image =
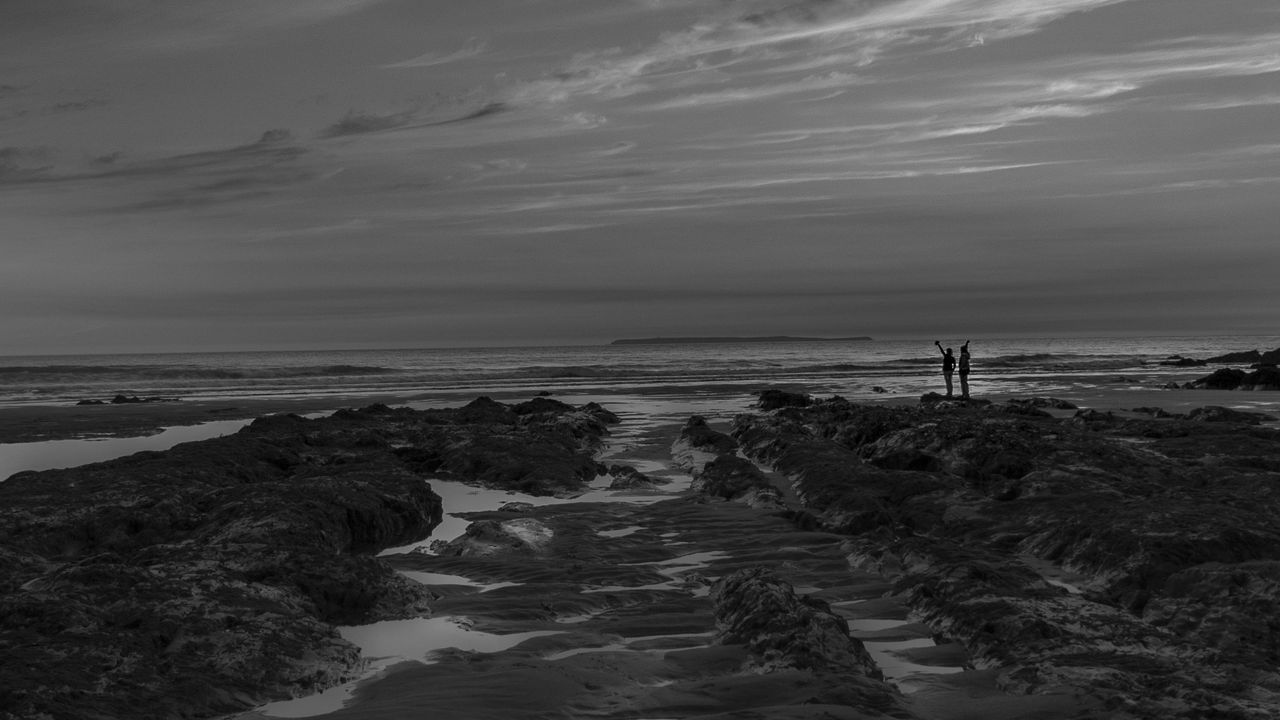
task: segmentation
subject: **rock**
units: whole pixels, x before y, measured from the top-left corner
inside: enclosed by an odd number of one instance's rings
[[[615,464],[609,467],[608,473],[613,479],[610,485],[610,490],[651,489],[660,485],[668,484],[669,480],[661,479],[656,479],[642,473],[633,467]]]
[[[880,679],[883,675],[860,641],[850,637],[848,623],[823,601],[797,595],[791,585],[762,568],[748,568],[736,571],[716,581],[710,590],[716,621],[718,643],[745,645],[756,666],[765,671],[789,668],[857,675]]]
[[[1208,358],[1207,362],[1212,363],[1235,364],[1256,363],[1261,361],[1262,355],[1258,350],[1251,350],[1249,351],[1227,353],[1219,356]]]
[[[741,415],[733,423],[743,454],[790,480],[804,508],[794,514],[809,528],[846,534],[851,565],[884,574],[911,609],[936,634],[962,643],[978,667],[990,668],[999,687],[1014,693],[1070,693],[1097,708],[1112,708],[1126,718],[1272,717],[1280,713],[1275,653],[1280,644],[1280,625],[1275,624],[1275,568],[1280,566],[1280,492],[1280,431],[1266,426],[1082,412],[1072,419],[1015,415],[949,404],[896,407],[824,402],[782,413]],[[1067,588],[1051,583],[1052,569],[1071,577]]]
[[[1047,408],[1061,410],[1075,410],[1079,407],[1069,401],[1048,397],[1035,397],[1031,398],[1015,398],[1005,401],[1010,404],[1021,405],[1036,408]]]
[[[690,486],[693,491],[704,495],[727,500],[731,500],[744,496],[750,491],[773,490],[776,496],[776,490],[767,478],[754,463],[734,455],[721,455],[706,464]]]
[[[148,397],[128,396],[121,394],[116,394],[109,402],[112,404],[128,404],[145,403],[168,402],[177,402],[178,398]],[[77,404],[105,404],[100,402],[82,402]]]
[[[884,394],[888,393],[888,390],[882,386],[873,386],[870,390],[874,393],[880,394]]]
[[[1280,391],[1280,369],[1274,366],[1267,366],[1263,365],[1244,378],[1239,389],[1257,391]]]
[[[1280,561],[1253,561],[1240,563],[1208,563],[1185,569],[1170,576],[1159,595],[1143,609],[1143,620],[1183,637],[1193,638],[1202,644],[1224,654],[1226,660],[1252,666],[1280,664],[1280,630],[1276,626],[1276,618],[1280,616]]]
[[[1236,410],[1220,406],[1208,406],[1192,409],[1187,415],[1187,420],[1202,422],[1227,422],[1254,425],[1275,420],[1276,418],[1268,414],[1243,411]]]
[[[1271,391],[1280,390],[1280,369],[1264,366],[1252,372],[1231,368],[1220,369],[1211,374],[1188,383],[1184,387],[1188,389],[1243,390]]]
[[[760,392],[757,407],[765,411],[788,407],[806,407],[813,403],[812,397],[806,394],[790,392],[778,389],[771,388]]]
[[[672,445],[672,458],[676,465],[684,469],[696,478],[705,464],[719,456],[736,452],[738,444],[731,436],[710,428],[705,419],[695,415],[689,419]]]
[[[75,404],[78,406],[88,406],[101,405],[108,404],[103,401],[96,399],[82,399]]]
[[[1174,355],[1158,364],[1162,366],[1177,367],[1197,367],[1206,365],[1208,361]]]
[[[480,556],[484,557],[513,554],[535,554],[544,552],[554,536],[552,529],[531,517],[511,520],[479,520],[469,524],[464,534],[444,546],[440,554],[455,556]]]
[[[0,647],[23,649],[0,654],[0,716],[186,718],[231,714],[273,700],[313,693],[351,679],[364,668],[358,649],[338,636],[334,626],[429,615],[433,598],[427,587],[397,574],[376,552],[426,538],[442,517],[441,499],[430,490],[429,476],[541,492],[580,491],[598,470],[593,454],[603,443],[606,416],[600,411],[541,404],[524,413],[482,398],[460,409],[421,411],[377,405],[311,420],[289,414],[261,417],[232,435],[71,469],[19,473],[0,485]],[[542,552],[550,538],[546,528],[528,517],[476,526],[462,552],[480,552],[485,546],[517,554]]]

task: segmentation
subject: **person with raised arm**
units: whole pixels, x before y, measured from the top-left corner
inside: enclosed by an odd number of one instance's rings
[[[935,340],[935,344],[943,355],[943,363],[942,367],[946,386],[946,397],[950,398],[953,397],[953,376],[956,364],[956,360],[954,356],[951,348],[943,349],[939,341]]]

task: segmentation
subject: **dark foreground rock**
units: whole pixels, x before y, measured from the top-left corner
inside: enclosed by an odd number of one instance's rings
[[[896,592],[936,633],[964,644],[975,666],[993,671],[999,688],[1019,694],[1069,693],[1099,708],[1098,718],[1263,718],[1280,714],[1280,623],[1273,622],[1280,535],[1280,432],[1248,418],[1210,410],[1164,419],[1103,413],[1066,418],[1008,413],[1004,407],[935,403],[914,407],[859,406],[835,399],[812,405],[738,417],[733,432],[747,456],[789,477],[813,528],[848,534],[849,561],[856,567],[879,572],[894,582]]]
[[[882,674],[861,642],[851,637],[847,620],[832,612],[826,601],[797,595],[792,586],[764,568],[746,568],[721,578],[712,586],[711,593],[720,643],[745,645],[757,666],[764,671],[791,668],[844,674],[882,679]]]
[[[1261,391],[1280,391],[1280,369],[1274,366],[1263,366],[1251,372],[1232,368],[1220,369],[1209,375],[1187,383],[1184,387],[1188,389],[1203,389]]]
[[[1207,359],[1208,363],[1273,365],[1280,364],[1280,348],[1264,352],[1256,350],[1228,353]]]
[[[158,718],[207,717],[322,689],[352,678],[362,667],[358,649],[340,638],[334,626],[429,614],[432,595],[423,585],[407,580],[374,555],[379,550],[425,538],[441,518],[441,502],[424,479],[428,474],[544,494],[573,491],[599,471],[593,458],[612,416],[601,408],[574,408],[550,400],[509,406],[482,399],[458,410],[412,410],[373,406],[312,420],[290,415],[261,418],[234,435],[77,468],[13,475],[0,490],[0,718]],[[528,528],[516,528],[515,537],[531,538]]]

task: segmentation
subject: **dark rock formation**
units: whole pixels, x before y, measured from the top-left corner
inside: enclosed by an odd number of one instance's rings
[[[1211,363],[1234,364],[1239,364],[1256,363],[1260,362],[1262,355],[1258,350],[1251,350],[1247,351],[1228,353],[1219,356],[1208,358],[1207,362]]]
[[[864,676],[880,679],[882,674],[860,641],[850,637],[848,623],[823,601],[797,595],[791,585],[762,568],[747,568],[732,573],[716,581],[711,589],[719,643],[745,645],[756,666],[765,671],[789,668]]]
[[[1198,367],[1206,365],[1208,361],[1193,358],[1189,358],[1177,355],[1174,355],[1165,360],[1160,362],[1159,365],[1173,367]]]
[[[777,491],[762,471],[751,462],[735,455],[725,455],[717,457],[705,465],[692,483],[691,489],[702,494],[727,500],[738,499],[749,493],[770,492],[776,499]]]
[[[695,415],[690,418],[682,429],[677,442],[684,444],[691,448],[715,454],[734,453],[739,445],[730,435],[712,429],[703,417]]]
[[[1207,406],[1200,408],[1196,408],[1190,411],[1186,416],[1188,420],[1204,422],[1230,422],[1254,425],[1275,420],[1277,418],[1265,413],[1241,411],[1219,406]]]
[[[1269,365],[1275,365],[1280,364],[1280,348],[1264,352],[1256,350],[1230,353],[1207,359],[1212,363],[1234,364]]]
[[[1238,388],[1248,373],[1243,370],[1231,368],[1223,368],[1215,371],[1209,375],[1187,383],[1184,387],[1191,389],[1234,390]]]
[[[534,554],[543,552],[554,536],[552,529],[532,518],[517,518],[506,520],[482,519],[471,523],[461,537],[447,543],[440,551],[440,555],[465,556],[487,556],[515,554]]]
[[[1106,710],[1102,716],[1125,718],[1250,718],[1280,713],[1275,657],[1280,625],[1274,623],[1275,569],[1280,563],[1280,432],[1230,415],[1217,422],[1087,412],[1072,419],[1011,415],[994,409],[945,403],[908,407],[859,406],[835,400],[774,413],[739,416],[733,430],[747,456],[787,476],[817,528],[849,534],[850,562],[896,579],[896,590],[934,631],[961,642],[980,666],[994,669],[1000,687],[1015,693],[1070,692]],[[1049,582],[1064,574],[1072,579],[1063,586]]]
[[[1188,389],[1247,390],[1272,391],[1280,390],[1280,370],[1273,366],[1263,366],[1252,372],[1231,368],[1220,369],[1209,375],[1187,383],[1184,387]]]
[[[428,474],[445,474],[460,480],[545,492],[581,487],[597,470],[592,454],[602,441],[607,416],[595,410],[547,405],[512,407],[481,400],[461,409],[416,411],[375,405],[311,421],[290,414],[260,418],[234,435],[67,470],[19,473],[0,485],[0,701],[0,717],[92,718],[121,717],[169,718],[206,717],[319,690],[351,678],[362,667],[358,650],[338,636],[334,626],[429,614],[431,594],[375,557],[377,550],[425,538],[441,519],[441,503],[426,481]],[[501,529],[536,549],[537,528],[514,526]]]
[[[614,464],[608,468],[608,473],[613,479],[610,485],[610,490],[651,489],[661,485],[670,484],[668,480],[649,476],[630,466]]]
[[[946,403],[951,405],[982,406],[990,405],[992,401],[970,397],[966,398],[958,395],[947,396],[936,392],[928,392],[921,396],[920,400],[921,404],[929,405],[940,403]]]
[[[813,398],[806,394],[796,393],[771,388],[761,392],[756,406],[765,411],[786,407],[805,407],[813,403]]]

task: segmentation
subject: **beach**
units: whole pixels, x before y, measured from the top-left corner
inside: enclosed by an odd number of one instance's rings
[[[1266,716],[1276,710],[1275,630],[1250,618],[1268,616],[1280,543],[1270,520],[1280,458],[1275,394],[1080,382],[1059,396],[986,393],[971,402],[870,392],[856,401],[808,390],[802,379],[648,384],[639,387],[495,388],[482,399],[460,392],[217,399],[0,410],[7,447],[106,447],[186,429],[182,445],[81,468],[18,476],[0,486],[7,501],[5,643],[22,690],[0,698],[0,713],[37,708],[53,717],[124,716],[111,708],[146,706],[154,717],[618,717],[793,717],[1014,718]],[[55,656],[61,671],[44,679]]]

